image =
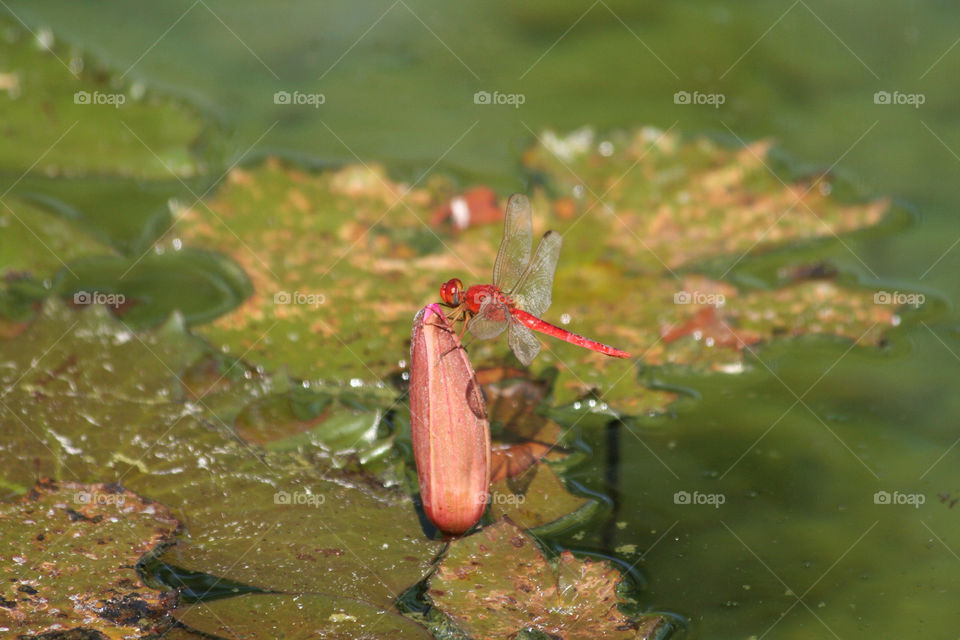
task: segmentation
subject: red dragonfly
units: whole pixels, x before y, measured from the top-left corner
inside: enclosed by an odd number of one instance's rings
[[[444,304],[455,309],[451,316],[453,320],[466,319],[466,327],[476,339],[491,339],[507,330],[509,345],[520,362],[528,367],[542,347],[531,329],[613,357],[629,358],[629,353],[589,339],[543,321],[540,317],[550,306],[552,286],[563,237],[555,231],[546,232],[532,257],[532,233],[531,208],[528,200],[523,194],[514,194],[507,203],[504,232],[494,266],[493,284],[474,285],[464,290],[461,280],[454,278],[441,285],[440,295]]]

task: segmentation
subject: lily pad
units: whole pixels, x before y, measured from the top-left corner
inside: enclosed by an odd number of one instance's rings
[[[174,603],[175,597],[150,589],[140,581],[135,565],[144,554],[171,540],[179,524],[165,506],[147,500],[116,485],[44,482],[38,484],[17,503],[0,503],[0,573],[3,585],[0,589],[0,630],[14,633],[19,637],[78,629],[98,638],[120,638],[141,637]]]
[[[319,591],[358,599],[387,608],[398,595],[429,572],[432,559],[441,546],[425,538],[409,497],[397,490],[389,491],[375,485],[368,476],[280,467],[278,459],[266,458],[262,470],[248,464],[242,471],[251,478],[237,477],[190,491],[194,502],[185,518],[186,530],[182,543],[168,550],[160,560],[189,571],[200,571],[267,590],[291,592]],[[384,518],[389,516],[390,526],[383,526]]]
[[[565,234],[548,320],[634,353],[640,361],[620,361],[548,338],[534,369],[559,369],[553,400],[564,404],[597,389],[611,412],[636,414],[663,409],[677,394],[653,386],[654,366],[675,364],[735,373],[750,365],[746,347],[783,336],[817,333],[840,336],[867,345],[880,343],[885,330],[896,323],[895,308],[874,299],[874,292],[827,278],[782,282],[768,289],[749,289],[722,281],[726,268],[767,251],[818,241],[878,224],[891,208],[886,199],[852,204],[830,196],[831,177],[803,179],[784,185],[767,169],[768,143],[728,149],[702,137],[686,140],[647,128],[602,139],[587,130],[564,138],[549,134],[523,158],[546,187],[532,195],[535,232],[553,228]],[[501,231],[496,224],[471,228],[456,234],[427,226],[431,209],[447,201],[450,189],[439,178],[417,189],[392,181],[380,167],[348,167],[311,176],[273,161],[253,170],[235,170],[213,200],[182,213],[169,239],[227,252],[251,274],[256,291],[243,306],[200,330],[214,342],[271,367],[284,362],[299,377],[318,381],[331,366],[343,375],[369,382],[384,378],[401,360],[410,317],[425,302],[436,300],[438,284],[454,275],[469,283],[488,282]],[[474,363],[503,362],[504,340],[469,342]],[[706,333],[696,328],[702,308],[716,309]]]
[[[495,518],[507,516],[520,527],[533,530],[540,535],[553,534],[584,523],[596,514],[601,505],[596,499],[583,497],[570,492],[548,464],[536,464],[519,476],[502,480],[491,485],[490,514]]]
[[[0,23],[5,37],[0,38],[0,72],[6,79],[6,90],[0,90],[0,111],[3,115],[5,144],[0,148],[0,170],[18,175],[29,168],[49,174],[75,175],[79,173],[108,174],[145,178],[150,177],[190,176],[206,171],[205,161],[194,153],[214,130],[196,111],[173,99],[154,96],[141,85],[132,84],[100,68],[80,51],[58,43],[50,29],[42,28],[33,35],[8,19]]]
[[[433,637],[420,625],[393,612],[375,607],[366,603],[346,598],[313,594],[294,595],[274,594],[249,594],[229,599],[191,605],[174,611],[173,615],[178,621],[192,629],[214,636],[250,640],[273,640],[280,637],[289,640],[310,640],[318,638],[333,640],[393,640],[428,640]]]
[[[41,280],[49,277],[69,262],[83,256],[110,252],[110,248],[87,234],[80,231],[72,224],[56,215],[16,198],[5,198],[0,207],[0,276],[11,274],[29,275]]]
[[[318,590],[323,584],[333,595],[353,597],[386,608],[398,594],[425,576],[441,546],[425,537],[411,499],[397,488],[386,488],[378,477],[362,471],[335,468],[321,447],[271,452],[240,441],[229,424],[218,422],[204,406],[210,396],[190,402],[178,375],[209,356],[209,347],[187,333],[178,317],[152,332],[135,333],[101,307],[76,313],[51,298],[27,330],[14,339],[0,341],[0,436],[5,464],[0,476],[8,494],[26,491],[36,473],[85,481],[96,478],[116,482],[168,505],[186,526],[183,538],[163,558],[183,568],[266,589],[297,592]],[[234,400],[246,404],[261,397],[254,394]]]
[[[79,229],[121,253],[137,257],[144,254],[151,246],[172,225],[171,202],[181,200],[190,202],[210,188],[210,178],[203,176],[190,179],[135,180],[118,176],[88,175],[69,177],[51,177],[29,174],[18,182],[11,193],[21,199],[55,214],[72,223]],[[91,251],[77,256],[98,253]]]
[[[551,564],[539,549],[534,539],[507,520],[502,520],[473,535],[452,542],[445,557],[430,580],[428,594],[431,600],[469,635],[479,640],[507,638],[525,630],[537,631],[564,640],[604,638],[643,639],[660,637],[671,627],[664,617],[653,615],[634,620],[624,615],[617,607],[621,602],[616,590],[623,576],[606,561],[577,560],[570,552],[563,552],[555,563]]]
[[[104,298],[110,306],[124,317],[124,322],[132,328],[139,329],[155,326],[167,319],[175,310],[181,313],[188,325],[208,321],[237,307],[251,292],[249,281],[240,267],[227,257],[211,252],[193,249],[128,258],[116,256],[97,256],[80,259],[64,267],[56,276],[53,287],[56,292],[76,302],[78,294],[94,301],[93,291],[108,295]]]
[[[382,379],[405,357],[411,320],[419,307],[437,293],[437,273],[460,264],[454,256],[440,253],[444,241],[423,222],[429,218],[431,198],[426,191],[417,189],[405,194],[408,187],[390,180],[382,169],[356,167],[310,175],[271,160],[253,171],[234,169],[211,202],[178,213],[178,222],[167,238],[167,245],[179,240],[187,245],[225,251],[249,273],[255,293],[237,310],[197,329],[201,335],[237,354],[249,351],[247,358],[268,368],[287,367],[294,376],[309,380],[323,380],[333,370],[339,379],[370,383]],[[405,292],[423,292],[412,298]]]

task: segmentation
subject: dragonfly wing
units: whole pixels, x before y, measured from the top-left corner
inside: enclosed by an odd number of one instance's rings
[[[529,200],[523,194],[514,194],[509,199],[506,209],[503,235],[494,266],[493,283],[503,291],[509,291],[519,282],[530,261],[532,246],[532,233],[531,210]]]
[[[510,317],[509,309],[503,302],[491,297],[482,303],[477,313],[468,321],[467,328],[476,339],[492,339],[501,334],[507,326],[507,321]]]
[[[517,322],[511,322],[509,327],[508,338],[508,342],[513,352],[520,362],[525,366],[529,366],[541,349],[541,344],[532,331],[527,327]]]
[[[562,235],[555,231],[548,231],[541,240],[534,256],[515,289],[509,294],[518,307],[538,317],[544,314],[551,304],[553,282],[562,243]]]

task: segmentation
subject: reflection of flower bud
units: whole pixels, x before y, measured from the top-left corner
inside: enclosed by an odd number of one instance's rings
[[[437,305],[430,305],[418,313],[414,320],[411,346],[410,402],[412,439],[422,501],[427,516],[442,532],[460,534],[472,527],[482,516],[487,500],[477,500],[478,495],[487,496],[489,481],[490,436],[487,416],[483,398],[473,370],[456,334]]]

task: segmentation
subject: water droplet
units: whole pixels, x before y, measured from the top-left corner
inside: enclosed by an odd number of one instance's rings
[[[142,82],[138,81],[133,83],[130,87],[129,92],[132,99],[137,101],[141,100],[144,96],[146,92],[146,85]]]
[[[605,157],[610,157],[614,152],[614,145],[609,141],[604,141],[600,143],[598,149],[600,154]]]
[[[36,42],[38,47],[47,50],[51,49],[54,44],[55,40],[52,30],[48,27],[41,27],[36,34]]]
[[[358,388],[363,386],[363,382],[361,379],[357,378],[352,378],[350,381],[350,386],[354,388]]]

